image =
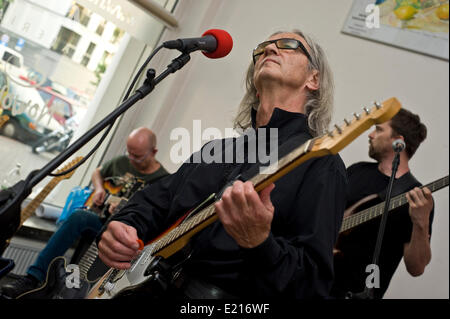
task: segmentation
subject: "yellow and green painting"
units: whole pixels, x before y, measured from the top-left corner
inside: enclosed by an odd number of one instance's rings
[[[379,6],[380,12],[380,23],[384,25],[405,29],[413,29],[441,33],[449,33],[449,0],[378,0],[375,4]]]

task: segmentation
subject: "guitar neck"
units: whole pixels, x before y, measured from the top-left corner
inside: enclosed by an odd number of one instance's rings
[[[374,206],[357,213],[344,218],[340,231],[343,232],[364,223],[369,221],[381,215],[384,211],[385,201],[384,201]],[[428,187],[432,193],[449,185],[449,177],[448,175],[431,183],[423,186],[421,188]],[[388,211],[391,211],[408,203],[405,192],[392,198],[389,204]]]
[[[23,225],[23,224],[36,210],[39,206],[45,199],[52,190],[54,189],[61,179],[62,178],[56,177],[54,177],[39,193],[35,198],[30,201],[27,205],[21,212],[21,218],[20,225],[19,227]]]

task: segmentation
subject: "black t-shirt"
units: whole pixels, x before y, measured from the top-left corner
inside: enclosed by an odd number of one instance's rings
[[[144,180],[147,185],[169,174],[163,166],[162,163],[159,169],[149,174],[145,174],[138,171],[130,162],[127,156],[122,156],[118,156],[114,158],[103,164],[99,174],[104,178],[111,177],[120,177],[128,173],[129,173],[136,177]]]
[[[335,256],[334,260],[335,278],[333,289],[333,295],[343,298],[346,292],[358,293],[364,291],[366,279],[374,270],[366,271],[366,267],[372,263],[381,217],[377,217],[350,230],[348,234],[341,235],[338,241],[338,248],[342,253]],[[378,263],[380,275],[380,288],[374,290],[375,298],[382,298],[397,267],[403,255],[404,244],[410,241],[412,230],[412,224],[409,214],[409,206],[405,205],[389,212],[383,239]],[[351,206],[361,199],[373,194],[378,194],[387,188],[390,177],[383,174],[378,170],[378,163],[361,162],[350,166],[347,171],[349,181],[347,199],[347,207]],[[362,207],[364,208],[371,207],[382,200],[379,199],[375,202],[370,202]],[[430,215],[430,235],[434,210]],[[406,189],[411,189],[421,184],[417,182]]]

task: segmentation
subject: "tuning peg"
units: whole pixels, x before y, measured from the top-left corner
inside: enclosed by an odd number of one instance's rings
[[[379,109],[381,108],[381,104],[379,102],[375,101],[373,102],[376,108]]]
[[[335,123],[335,128],[336,128],[338,133],[341,134],[342,134],[342,129],[336,124]]]
[[[369,115],[370,114],[370,110],[366,107],[363,107],[364,112],[365,110],[366,115]]]
[[[358,120],[360,119],[360,115],[356,113],[353,113],[353,114],[357,121]]]
[[[334,136],[331,131],[328,130],[326,131],[328,136],[333,137],[334,137]]]
[[[351,122],[349,121],[345,118],[344,117],[344,121],[347,126],[350,126]]]

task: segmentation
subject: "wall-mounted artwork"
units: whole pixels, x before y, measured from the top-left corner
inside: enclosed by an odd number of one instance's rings
[[[344,33],[388,44],[413,51],[448,60],[449,58],[449,0],[355,0],[353,4],[342,31]]]

